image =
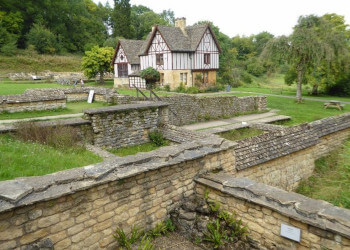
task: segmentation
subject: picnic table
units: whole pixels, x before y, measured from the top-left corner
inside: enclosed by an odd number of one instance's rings
[[[324,109],[326,109],[330,107],[335,107],[339,109],[340,110],[342,110],[344,106],[340,101],[330,100],[329,102],[325,103],[324,104]]]

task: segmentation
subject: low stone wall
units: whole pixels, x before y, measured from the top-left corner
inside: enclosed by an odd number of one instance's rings
[[[198,179],[197,181],[196,194],[203,199],[205,190],[209,191],[209,199],[219,201],[222,205],[222,209],[236,214],[249,228],[250,232],[249,236],[261,246],[270,249],[346,249],[350,248],[350,210],[337,207],[323,201],[311,199],[295,193],[290,193],[286,191],[259,183],[253,181],[246,178],[233,178],[232,176],[221,174],[211,174]],[[282,223],[291,226],[301,229],[301,238],[299,243],[295,241],[282,237],[280,233]]]
[[[174,95],[176,96],[162,97],[162,101],[169,103],[171,111],[169,114],[170,123],[178,126],[203,121],[207,119],[216,119],[224,117],[230,117],[242,113],[266,110],[266,97],[262,96],[252,96],[246,97],[226,96],[200,97],[193,95]]]
[[[168,122],[168,114],[167,104],[160,102],[157,103],[153,102],[145,102],[138,104],[134,104],[106,107],[107,108],[91,109],[85,110],[84,118],[90,121],[94,135],[94,145],[99,146],[111,147],[115,148],[146,143],[150,141],[148,135],[149,132],[158,128]]]
[[[115,230],[118,226],[128,232],[134,224],[142,228],[149,229],[167,218],[169,212],[179,206],[183,197],[188,197],[194,193],[194,178],[199,175],[222,167],[227,172],[232,165],[232,143],[216,137],[179,145],[164,147],[152,152],[114,159],[97,164],[38,177],[19,178],[15,180],[0,182],[0,249],[21,248],[32,246],[38,242],[50,244],[56,249],[71,248],[101,248],[116,249],[117,243],[113,236]]]
[[[66,98],[62,91],[58,90],[53,90],[52,92],[43,94],[44,93],[36,94],[27,93],[16,95],[0,95],[0,112],[10,112],[10,113],[27,111],[42,110],[48,110],[62,108],[66,108]]]
[[[232,175],[243,177],[248,177],[263,183],[288,190],[293,190],[298,186],[300,181],[307,178],[312,175],[315,167],[314,161],[319,158],[327,154],[350,137],[350,112],[345,114],[322,119],[314,122],[291,127],[287,127],[272,125],[253,125],[257,128],[270,130],[270,132],[254,137],[238,141],[235,148],[236,168]]]
[[[55,80],[60,78],[72,80],[81,79],[88,80],[85,76],[83,72],[52,72],[48,70],[40,72],[34,73],[36,72],[28,72],[30,73],[24,72],[8,73],[8,77],[12,80],[33,80],[32,76],[39,76],[41,80],[42,79],[50,79]],[[104,75],[104,79],[113,79],[114,76],[113,73],[108,73]],[[96,80],[100,78],[98,77],[97,76]]]

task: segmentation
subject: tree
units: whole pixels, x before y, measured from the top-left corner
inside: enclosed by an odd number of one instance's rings
[[[157,83],[160,79],[160,74],[158,71],[151,67],[149,67],[141,71],[140,77],[144,79],[145,79],[147,88],[151,90],[155,87],[156,81]]]
[[[131,11],[130,0],[114,0],[114,8],[111,15],[111,19],[113,30],[113,37],[118,37],[116,36],[127,38],[127,39],[132,38],[131,25]]]
[[[105,73],[110,72],[112,72],[112,67],[111,63],[114,51],[113,48],[109,47],[101,47],[95,46],[90,50],[92,51],[86,51],[82,61],[82,67],[84,71],[84,74],[90,79],[95,77],[99,74],[99,80],[100,84],[104,84],[104,80],[103,78]]]
[[[274,58],[275,60],[288,62],[291,66],[295,68],[297,73],[297,86],[296,99],[299,104],[302,100],[302,84],[307,76],[309,70],[318,66],[322,62],[330,62],[334,57],[336,53],[329,36],[324,36],[320,31],[324,25],[323,20],[319,17],[312,15],[300,17],[297,24],[294,28],[293,32],[289,37],[283,36],[275,39],[271,39],[267,44],[262,54],[262,58]]]
[[[52,54],[58,51],[59,49],[58,45],[57,44],[55,35],[49,30],[43,26],[39,24],[34,24],[32,29],[29,32],[27,36],[28,38],[28,43],[34,45],[35,48],[38,53],[42,54],[46,53],[48,54]]]

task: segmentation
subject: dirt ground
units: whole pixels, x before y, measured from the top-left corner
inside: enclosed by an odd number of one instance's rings
[[[157,237],[153,242],[155,249],[180,250],[178,249],[185,250],[195,250],[206,249],[206,248],[198,246],[187,239],[183,236],[175,232],[171,233],[166,236]]]

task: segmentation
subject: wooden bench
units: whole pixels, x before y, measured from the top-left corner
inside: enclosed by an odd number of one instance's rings
[[[340,110],[342,110],[343,109],[345,105],[343,103],[342,105],[340,101],[336,101],[332,100],[326,103],[324,103],[324,109],[330,108],[334,107]]]

